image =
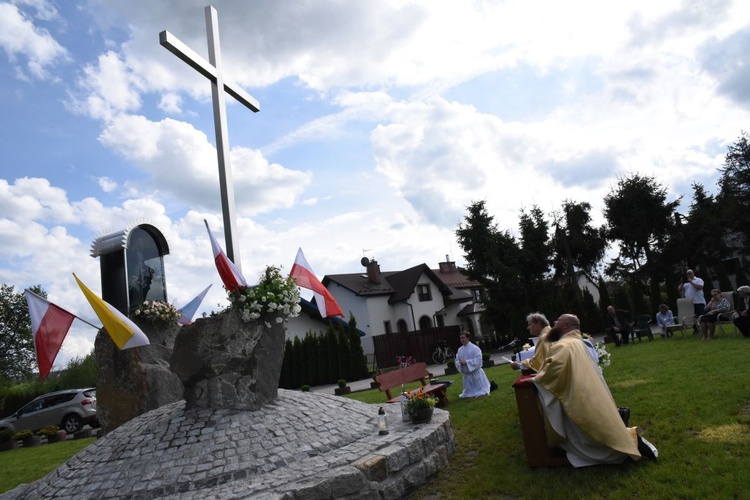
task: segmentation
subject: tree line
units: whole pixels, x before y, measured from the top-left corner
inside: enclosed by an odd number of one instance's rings
[[[467,263],[466,274],[484,285],[485,320],[492,325],[502,341],[527,336],[525,318],[528,312],[541,311],[552,319],[565,312],[575,312],[581,320],[583,332],[603,332],[606,306],[612,304],[638,314],[654,315],[660,303],[667,303],[674,311],[678,296],[677,286],[686,269],[691,267],[706,283],[705,293],[709,293],[713,282],[724,291],[733,289],[728,275],[736,275],[736,285],[748,284],[744,266],[750,251],[750,225],[746,221],[750,208],[750,136],[744,132],[729,147],[719,171],[718,192],[712,196],[701,183],[692,183],[692,198],[687,215],[677,212],[683,197],[668,201],[667,188],[656,177],[632,173],[620,177],[604,198],[604,224],[595,227],[591,213],[591,203],[565,199],[559,209],[547,214],[537,206],[520,210],[517,238],[508,230],[500,230],[483,200],[473,202],[455,232]],[[600,300],[597,305],[588,290],[578,288],[580,274],[588,276],[599,288]],[[618,254],[605,263],[606,250],[616,245]]]
[[[280,379],[279,387],[289,389],[297,389],[305,385],[311,386],[333,384],[342,379],[349,381],[361,380],[369,376],[366,360],[354,317],[350,316],[348,324],[345,328],[341,324],[330,321],[326,330],[318,333],[308,332],[305,337],[286,341],[284,357]]]

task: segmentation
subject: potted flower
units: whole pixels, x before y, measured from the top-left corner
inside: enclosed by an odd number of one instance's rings
[[[491,358],[490,354],[488,353],[484,353],[482,354],[483,364],[483,368],[486,368],[494,366],[494,362]]]
[[[53,425],[49,425],[39,430],[36,434],[41,437],[43,436],[47,438],[48,444],[55,443],[66,440],[67,435],[65,431],[61,430],[58,426]]]
[[[14,435],[13,431],[9,429],[0,429],[0,451],[5,451],[15,449],[18,447],[17,441],[13,439]]]
[[[338,387],[338,388],[335,389],[335,394],[340,396],[341,395],[349,394],[351,392],[351,388],[347,385],[347,381],[344,379],[339,379],[337,383]]]
[[[458,373],[458,371],[456,368],[455,364],[455,360],[451,359],[452,360],[448,360],[446,364],[445,375],[453,375]]]
[[[14,440],[18,440],[22,441],[24,447],[29,447],[38,446],[41,442],[41,438],[34,435],[33,431],[29,430],[24,430],[16,433],[13,437]]]
[[[420,390],[410,395],[406,403],[406,408],[413,422],[426,422],[431,419],[437,400],[431,395]]]

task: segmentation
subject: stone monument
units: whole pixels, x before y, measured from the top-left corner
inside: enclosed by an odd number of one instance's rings
[[[138,499],[166,498],[183,499],[228,498],[246,499],[402,499],[448,465],[455,446],[449,413],[437,408],[430,423],[416,424],[402,422],[399,405],[371,405],[327,394],[276,389],[282,363],[284,338],[283,325],[263,316],[247,323],[232,309],[215,317],[199,319],[185,332],[178,334],[170,364],[184,383],[186,400],[166,404],[123,423],[44,478],[6,493],[2,499],[71,498],[77,499],[121,498]],[[383,406],[389,426],[389,434],[379,434],[378,411]],[[136,359],[128,359],[131,374],[138,371]],[[134,383],[125,385],[139,391],[143,389]],[[119,397],[130,402],[124,388]]]
[[[170,364],[172,370],[184,384],[184,397],[186,401],[186,409],[201,408],[222,408],[244,410],[257,410],[276,399],[284,351],[285,336],[283,324],[274,322],[270,328],[266,328],[262,322],[244,322],[236,312],[230,312],[199,320],[191,325],[184,327],[177,338]]]
[[[166,281],[163,258],[169,251],[167,241],[159,229],[149,224],[140,224],[97,237],[92,244],[91,256],[100,258],[103,299],[134,320],[149,339],[150,345],[121,351],[113,343],[106,331],[102,330],[97,334],[94,350],[98,368],[97,391],[97,413],[104,432],[109,432],[138,415],[184,398],[181,380],[168,368],[179,326],[175,323],[158,325],[137,319],[133,314],[146,300],[167,302]]]

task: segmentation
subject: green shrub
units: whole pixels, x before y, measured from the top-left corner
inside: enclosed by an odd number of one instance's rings
[[[448,360],[447,363],[447,367],[451,369],[455,369],[455,360]]]
[[[490,361],[491,357],[489,353],[483,353],[482,356],[482,360],[485,361]]]
[[[0,442],[7,442],[11,441],[14,435],[13,431],[9,429],[0,429]]]
[[[56,435],[60,430],[61,429],[57,426],[53,425],[48,425],[50,426],[46,426],[38,431],[37,431],[36,435],[39,436],[43,436],[48,437]]]
[[[303,392],[309,392],[311,388],[310,385],[304,384],[306,385],[302,385],[301,390]]]
[[[14,440],[21,440],[34,436],[34,433],[30,430],[23,430],[25,431],[20,431],[16,433],[13,437]]]
[[[344,379],[339,379],[337,382],[338,387],[342,388],[346,387],[347,383],[348,382]]]

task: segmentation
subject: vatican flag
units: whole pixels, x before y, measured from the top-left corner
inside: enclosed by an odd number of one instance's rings
[[[128,318],[115,308],[92,292],[73,274],[79,286],[106,330],[117,347],[121,350],[150,344],[148,339],[141,329],[137,326]]]

